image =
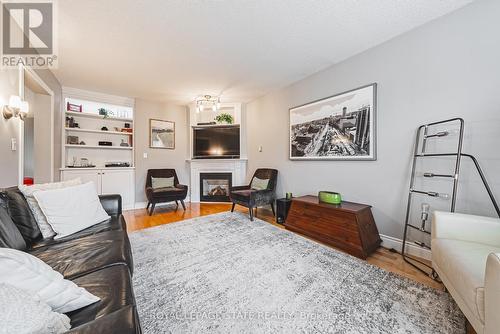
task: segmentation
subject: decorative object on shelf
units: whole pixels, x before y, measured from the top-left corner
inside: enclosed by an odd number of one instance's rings
[[[218,124],[214,121],[210,122],[201,122],[196,124],[200,126],[212,125],[214,125]]]
[[[155,119],[150,119],[150,148],[175,149],[175,122],[168,121]]]
[[[124,123],[124,128],[129,129],[130,129],[131,125],[130,127],[130,123]]]
[[[3,116],[7,120],[13,117],[17,117],[24,120],[27,115],[29,111],[29,105],[27,101],[22,101],[20,97],[15,95],[11,95],[9,100],[9,104],[2,106],[2,110]]]
[[[221,113],[215,117],[215,120],[220,124],[233,124],[234,118],[233,120],[233,116],[227,113]]]
[[[352,90],[290,109],[290,136],[289,157],[293,160],[376,160],[375,129],[376,103],[376,83]]]
[[[75,122],[73,122],[73,124],[72,128],[79,128],[79,124]]]
[[[77,136],[72,136],[68,135],[67,138],[67,144],[74,145],[78,145],[79,143],[79,137]]]
[[[101,131],[108,131],[108,128],[105,126],[104,125],[101,129]]]
[[[98,109],[99,115],[103,116],[104,119],[108,118],[114,115],[113,111],[105,109],[106,108],[100,108]]]
[[[132,133],[133,131],[133,129],[131,128],[123,128],[119,131],[127,133]]]
[[[74,123],[75,125],[74,118],[72,117],[66,117],[66,127],[69,128],[74,128]]]
[[[107,162],[109,163],[105,163],[105,167],[130,167],[130,163],[126,162]]]
[[[287,192],[286,195],[286,199],[291,200],[292,198],[292,193],[291,192]]]
[[[220,109],[220,96],[205,95],[201,95],[195,99],[196,105],[196,112],[198,113],[205,110],[206,108],[211,110],[215,112]]]
[[[85,145],[87,144],[83,141],[80,141],[79,145]]]
[[[124,140],[125,139],[121,139],[121,141],[120,146],[123,147],[128,147],[130,146],[128,142],[127,144]]]
[[[83,167],[87,167],[92,164],[90,162],[88,159],[89,158],[81,158],[80,161],[80,166]]]
[[[113,146],[112,142],[108,141],[99,141],[98,144],[100,146]]]
[[[69,102],[67,102],[67,111],[76,112],[82,112],[82,105],[73,104]]]
[[[319,191],[318,197],[320,202],[324,203],[333,204],[341,204],[342,201],[341,194],[336,192],[324,191]]]

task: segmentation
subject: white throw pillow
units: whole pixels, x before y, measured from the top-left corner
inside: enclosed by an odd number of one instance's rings
[[[263,190],[267,189],[269,181],[269,179],[261,179],[257,177],[254,177],[251,183],[251,189],[258,190]]]
[[[57,334],[66,332],[71,328],[70,324],[70,320],[68,316],[52,311],[51,307],[37,297],[29,294],[23,290],[9,284],[2,283],[0,286],[0,333],[35,334]]]
[[[48,223],[36,200],[33,196],[33,193],[37,191],[43,191],[62,188],[69,187],[81,184],[81,178],[76,179],[67,181],[53,183],[37,184],[29,186],[21,185],[18,187],[19,189],[26,199],[30,208],[39,227],[42,234],[43,238],[51,238],[56,234]]]
[[[72,234],[109,219],[110,217],[103,208],[96,191],[96,187],[92,181],[84,184],[65,188],[34,192],[33,194],[46,218],[48,223],[56,233],[55,239],[59,239]]]
[[[163,188],[167,188],[174,187],[174,177],[164,178],[159,178],[151,177],[152,184],[152,188],[154,189]]]
[[[100,299],[74,283],[63,278],[63,276],[41,260],[30,254],[20,251],[8,248],[0,248],[0,283],[10,284],[20,289],[25,291],[29,294],[35,296],[49,305],[53,311],[60,313],[65,313],[76,310],[99,301]]]

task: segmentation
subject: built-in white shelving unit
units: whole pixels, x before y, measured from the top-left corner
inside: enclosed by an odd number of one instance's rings
[[[133,209],[135,204],[134,136],[134,100],[129,98],[121,97],[64,87],[63,91],[64,101],[64,120],[62,126],[62,157],[61,180],[79,178],[84,182],[92,181],[95,185],[98,194],[121,194],[124,209]],[[106,164],[118,162],[128,163],[131,167],[106,167]],[[72,105],[81,106],[81,112],[68,110],[68,102]],[[104,108],[112,114],[107,117],[99,114],[99,108]],[[86,159],[92,167],[80,167],[82,158]],[[112,146],[99,145],[100,141],[112,142]],[[70,145],[68,140],[69,136],[74,137]],[[78,144],[74,144],[74,139],[78,139]],[[130,146],[121,146],[122,142]],[[79,124],[76,128],[74,123]]]

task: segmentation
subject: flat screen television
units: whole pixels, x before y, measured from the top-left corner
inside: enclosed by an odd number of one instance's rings
[[[240,126],[213,126],[211,127],[205,127],[193,128],[193,159],[206,159],[229,158],[240,158]]]

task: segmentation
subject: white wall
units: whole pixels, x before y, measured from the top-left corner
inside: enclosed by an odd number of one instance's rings
[[[146,202],[146,199],[144,190],[147,170],[155,168],[175,168],[180,182],[184,184],[189,184],[189,179],[188,166],[186,160],[188,153],[188,116],[187,107],[174,104],[155,102],[138,99],[137,98],[134,111],[136,116],[134,122],[135,144],[136,188],[136,203]],[[153,149],[149,147],[149,120],[153,118],[175,122],[175,149]],[[143,157],[143,153],[147,153],[148,157]]]
[[[19,118],[12,118],[6,121],[0,111],[0,188],[17,185],[18,181],[18,151],[11,151],[11,138],[15,138],[19,143]],[[12,69],[0,69],[0,109],[4,104],[8,104],[9,98],[12,95],[19,95],[18,76],[18,70]]]
[[[259,167],[273,167],[279,169],[278,193],[292,192],[296,195],[315,194],[320,190],[332,190],[341,192],[346,200],[371,204],[381,234],[402,238],[402,234],[410,171],[411,153],[416,128],[421,124],[457,116],[466,120],[466,135],[464,151],[474,154],[480,160],[496,196],[500,200],[500,151],[497,146],[500,139],[500,39],[498,35],[500,28],[500,1],[486,0],[476,2],[460,10],[349,59],[330,68],[248,104],[247,110],[249,173]],[[361,86],[373,82],[378,83],[378,129],[377,134],[378,160],[371,162],[314,161],[289,161],[288,156],[288,108]],[[470,168],[470,164],[464,163],[458,207],[458,211],[495,215],[481,186],[479,180]],[[258,152],[258,146],[263,146],[263,152]]]

